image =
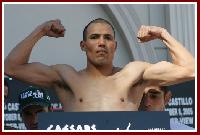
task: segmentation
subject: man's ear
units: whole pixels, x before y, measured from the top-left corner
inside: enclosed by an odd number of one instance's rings
[[[82,51],[86,51],[85,41],[82,40],[80,43],[80,46]]]
[[[172,96],[172,95],[171,91],[167,91],[167,93],[165,95],[164,99],[165,105],[167,105]]]

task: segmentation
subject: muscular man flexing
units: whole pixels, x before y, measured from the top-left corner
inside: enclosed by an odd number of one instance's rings
[[[113,26],[106,20],[99,18],[90,22],[85,28],[83,32],[83,40],[80,44],[81,49],[86,52],[87,60],[87,67],[81,71],[77,71],[69,65],[65,64],[60,64],[48,66],[38,62],[28,63],[31,52],[38,40],[45,36],[52,37],[64,37],[65,29],[59,20],[54,20],[48,21],[40,25],[28,36],[15,47],[10,53],[5,60],[5,73],[10,76],[25,82],[45,88],[50,88],[54,90],[63,106],[65,111],[137,111],[143,95],[144,88],[151,84],[168,85],[179,83],[185,81],[194,79],[194,59],[190,53],[164,29],[156,26],[141,26],[138,33],[138,38],[140,42],[146,42],[155,39],[160,39],[169,48],[170,54],[172,57],[172,63],[164,61],[155,64],[139,61],[134,61],[127,64],[124,68],[120,69],[113,66],[113,60],[117,45],[115,39],[115,32]]]

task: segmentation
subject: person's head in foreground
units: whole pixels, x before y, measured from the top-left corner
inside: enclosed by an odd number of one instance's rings
[[[140,104],[139,110],[142,111],[164,111],[165,109],[165,107],[168,103],[170,99],[172,94],[171,95],[171,91],[168,90],[166,86],[148,86],[150,87],[146,87],[144,93],[142,100]]]
[[[172,95],[170,90],[168,90],[166,86],[150,86],[146,88],[141,102],[140,104],[139,111],[165,111],[165,107],[168,103],[171,98]],[[170,119],[170,129],[173,130],[194,130],[194,128],[187,125],[181,123],[181,122]]]
[[[38,119],[37,117],[38,113],[43,112],[48,112],[51,110],[50,105],[51,107],[50,98],[47,92],[44,90],[40,88],[34,87],[29,87],[21,92],[20,91],[19,97],[20,111],[22,118],[23,121],[25,125],[28,130],[34,130],[38,129]]]

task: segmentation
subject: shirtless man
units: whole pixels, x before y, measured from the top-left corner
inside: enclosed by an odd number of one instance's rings
[[[136,61],[128,63],[122,70],[113,66],[113,59],[117,46],[115,39],[115,34],[113,26],[108,21],[99,18],[92,21],[85,27],[83,34],[83,40],[80,44],[81,49],[86,52],[87,60],[87,67],[81,71],[77,71],[69,65],[63,64],[48,66],[38,62],[28,63],[31,52],[38,40],[45,36],[52,37],[64,37],[65,29],[59,20],[54,20],[48,21],[40,25],[28,36],[13,49],[7,57],[4,64],[5,73],[10,76],[31,84],[42,87],[54,89],[65,111],[137,111],[143,95],[144,88],[153,83],[160,85],[169,85],[185,81],[194,79],[194,60],[191,54],[163,28],[152,26],[142,26],[138,33],[138,39],[142,42],[146,42],[155,39],[161,39],[169,49],[174,63],[171,63],[164,61],[154,64],[152,64],[145,62]]]

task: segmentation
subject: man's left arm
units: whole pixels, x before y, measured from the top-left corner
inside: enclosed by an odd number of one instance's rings
[[[172,63],[166,61],[162,61],[155,64],[151,64],[145,71],[143,75],[143,79],[146,80],[150,80],[160,85],[170,85],[192,80],[195,78],[195,64],[193,56],[190,53],[187,49],[183,47],[183,45],[170,35],[164,28],[153,26],[142,26],[139,31],[138,34],[138,39],[142,42],[147,42],[154,39],[159,39],[165,44],[168,49],[169,47],[169,52],[172,58]]]

